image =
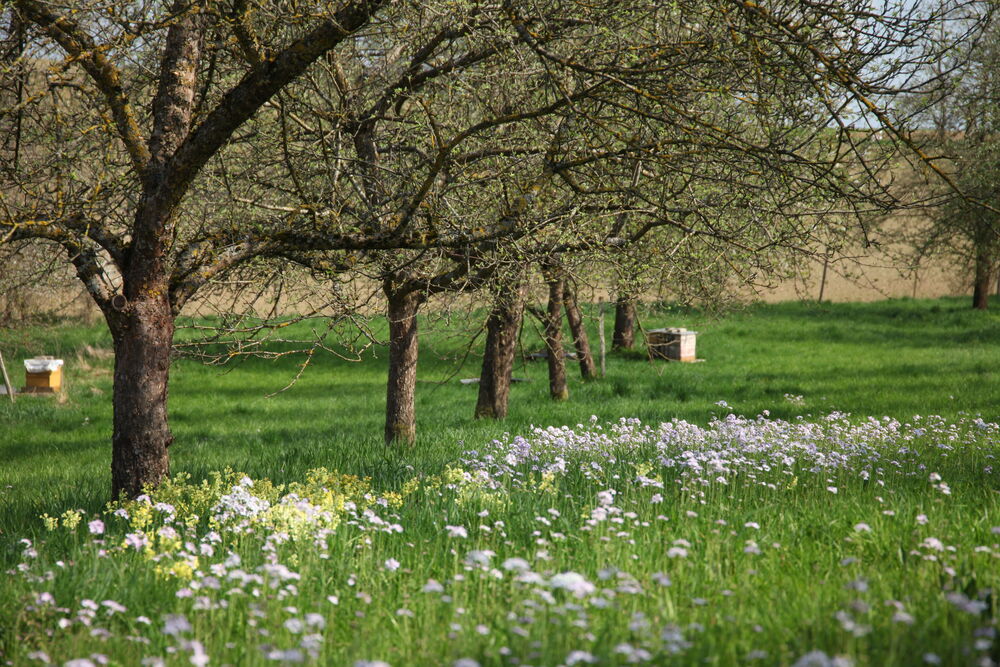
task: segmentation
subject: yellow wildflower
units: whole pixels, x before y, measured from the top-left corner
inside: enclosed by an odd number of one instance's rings
[[[62,519],[63,527],[69,530],[74,530],[79,525],[81,518],[81,513],[74,510],[68,510],[62,514]]]

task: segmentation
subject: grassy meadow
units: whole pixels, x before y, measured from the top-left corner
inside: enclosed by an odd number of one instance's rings
[[[110,339],[101,327],[36,327],[0,332],[0,348],[18,385],[22,357],[48,353],[66,359],[65,396],[0,401],[0,563],[10,575],[0,589],[0,660],[12,664],[271,664],[391,665],[754,664],[825,665],[989,664],[1000,661],[995,590],[1000,586],[1000,429],[1000,317],[947,299],[845,304],[784,303],[755,307],[721,318],[676,308],[651,309],[642,318],[643,327],[682,326],[699,330],[697,364],[648,363],[643,352],[609,353],[606,379],[584,384],[570,365],[570,402],[548,401],[545,363],[517,363],[509,418],[501,423],[471,420],[477,389],[457,381],[479,375],[474,321],[429,318],[423,323],[417,393],[418,441],[413,450],[387,450],[381,442],[386,354],[375,347],[354,363],[319,352],[295,386],[268,399],[294,377],[303,358],[252,359],[226,369],[178,359],[171,370],[172,483],[141,502],[108,509],[111,375]],[[522,343],[526,353],[542,347],[530,321]]]

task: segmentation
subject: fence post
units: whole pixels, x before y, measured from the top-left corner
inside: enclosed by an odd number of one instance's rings
[[[604,378],[606,373],[606,349],[605,326],[605,303],[602,298],[599,302],[598,329],[599,333],[599,360],[601,377]]]
[[[8,395],[13,404],[15,401],[14,390],[10,382],[6,367],[3,360],[2,353],[0,351],[0,370],[2,373],[4,385]]]

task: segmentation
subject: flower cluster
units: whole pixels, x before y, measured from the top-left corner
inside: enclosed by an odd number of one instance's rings
[[[100,517],[76,509],[42,519],[43,540],[21,539],[19,564],[10,570],[24,639],[11,655],[17,660],[84,666],[115,662],[146,665],[299,663],[376,665],[435,664],[691,664],[702,661],[828,665],[909,663],[918,654],[927,662],[987,664],[995,650],[998,614],[993,590],[1000,586],[1000,522],[992,468],[1000,449],[1000,427],[977,419],[949,423],[933,416],[904,422],[832,414],[816,421],[724,416],[704,426],[676,420],[651,427],[631,418],[614,423],[545,428],[491,442],[434,474],[403,480],[396,489],[375,490],[371,480],[317,469],[288,486],[226,470],[196,483],[182,475],[134,501],[113,505]]]

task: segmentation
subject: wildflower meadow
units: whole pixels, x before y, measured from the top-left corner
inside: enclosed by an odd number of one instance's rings
[[[304,664],[365,666],[584,665],[991,665],[1000,662],[997,591],[1000,586],[1000,425],[974,415],[869,416],[836,411],[781,417],[762,411],[753,417],[720,400],[703,423],[684,419],[586,418],[567,425],[527,426],[476,441],[467,434],[450,455],[381,476],[314,465],[278,478],[233,468],[193,475],[179,470],[169,482],[131,502],[63,506],[3,534],[5,581],[0,587],[0,656],[9,665],[219,665]],[[775,395],[783,410],[798,410],[811,396],[792,387]],[[5,500],[23,492],[11,484]]]

